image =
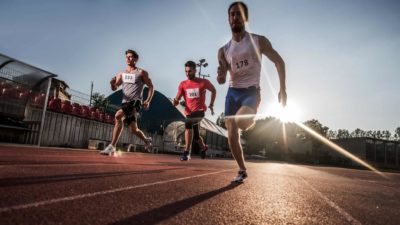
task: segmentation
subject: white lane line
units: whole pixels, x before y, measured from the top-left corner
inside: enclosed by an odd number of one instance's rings
[[[363,223],[361,223],[356,219],[353,217],[343,209],[337,205],[327,197],[316,189],[302,177],[300,176],[298,176],[308,187],[319,195],[327,204],[333,208],[340,214],[348,221],[352,224],[356,225],[360,225]]]
[[[75,166],[121,166],[125,165],[129,166],[130,165],[135,165],[133,164],[114,163],[67,163],[63,164],[57,163],[53,163],[55,164],[15,164],[5,165],[1,165],[0,168],[3,167],[56,167]],[[150,164],[148,165],[152,165],[154,164]]]
[[[51,199],[49,200],[41,201],[25,204],[13,206],[0,208],[0,213],[8,212],[18,210],[41,206],[48,205],[56,203],[76,200],[91,197],[108,194],[125,191],[140,188],[163,184],[179,181],[195,178],[216,174],[228,171],[233,169],[227,169],[229,170],[224,170],[215,172],[207,173],[193,176],[185,177],[151,183],[137,185],[120,188],[103,191],[96,192],[78,195],[60,198]]]

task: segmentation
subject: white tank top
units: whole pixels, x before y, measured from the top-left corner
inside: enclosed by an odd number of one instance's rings
[[[259,44],[259,36],[255,34],[249,34],[247,31],[244,38],[239,42],[232,40],[227,43],[223,48],[226,59],[229,65],[230,78],[229,85],[230,87],[239,88],[247,88],[253,86],[258,88],[260,83],[261,63],[261,54]],[[250,37],[251,36],[254,42],[254,47]]]
[[[126,72],[122,73],[122,82],[123,80],[122,86],[122,90],[123,94],[122,103],[138,100],[142,101],[142,95],[144,84],[140,75],[142,70],[140,68],[136,68],[132,73],[128,73]]]

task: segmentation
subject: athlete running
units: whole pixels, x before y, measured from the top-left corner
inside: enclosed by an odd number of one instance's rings
[[[114,92],[118,87],[122,85],[122,89],[123,95],[121,108],[115,113],[115,123],[112,135],[112,141],[100,154],[112,156],[116,151],[116,145],[123,129],[123,120],[129,127],[132,133],[139,137],[145,144],[145,149],[149,151],[152,146],[151,138],[145,136],[145,134],[138,128],[137,121],[137,114],[142,106],[146,111],[149,107],[154,93],[154,88],[148,73],[144,70],[136,66],[139,56],[135,51],[129,49],[125,52],[126,58],[126,62],[128,66],[126,70],[117,74],[117,76],[112,78],[110,82],[111,88]],[[145,84],[148,88],[148,93],[147,98],[143,103],[143,89]]]
[[[245,24],[248,20],[248,10],[246,5],[242,2],[233,2],[228,9],[228,16],[232,34],[232,38],[229,42],[219,49],[218,56],[219,63],[217,80],[219,84],[224,84],[226,81],[227,70],[230,74],[229,87],[226,98],[225,107],[225,122],[228,132],[228,142],[232,153],[239,167],[238,175],[232,181],[241,183],[247,176],[242,147],[240,141],[239,129],[246,130],[250,128],[255,124],[254,117],[257,112],[260,101],[260,84],[261,62],[262,54],[268,57],[276,66],[280,81],[280,90],[278,96],[280,102],[285,106],[287,97],[286,93],[285,76],[285,65],[283,60],[279,54],[275,51],[267,38],[260,35],[248,33],[245,29]]]
[[[185,72],[187,80],[181,82],[178,88],[178,92],[176,96],[173,101],[174,106],[178,105],[181,97],[183,97],[186,103],[185,112],[186,117],[185,128],[185,149],[181,157],[181,161],[186,161],[190,159],[190,153],[192,138],[199,144],[200,148],[201,158],[206,158],[206,152],[208,149],[199,133],[200,125],[201,120],[204,118],[207,107],[205,103],[206,97],[206,90],[209,90],[211,93],[211,98],[209,107],[213,115],[213,106],[216,96],[216,90],[209,80],[196,77],[196,64],[192,61],[188,61],[185,65]]]

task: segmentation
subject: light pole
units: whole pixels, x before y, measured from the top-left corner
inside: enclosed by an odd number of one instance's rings
[[[207,67],[208,65],[208,64],[205,59],[200,59],[198,64],[196,65],[199,67],[199,71],[198,73],[199,79],[201,76],[204,80],[205,77],[210,77],[210,75],[208,74],[201,74],[201,68],[203,67]]]

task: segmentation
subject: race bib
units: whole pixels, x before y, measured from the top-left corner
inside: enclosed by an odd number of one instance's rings
[[[122,75],[122,79],[124,83],[135,83],[136,77],[138,75],[134,74],[123,73]]]
[[[251,69],[254,65],[254,61],[253,57],[249,54],[243,54],[236,57],[232,57],[231,67],[232,71],[232,72],[237,73]]]
[[[186,92],[187,98],[193,99],[194,98],[200,98],[200,93],[199,88],[195,88],[193,89],[187,89]]]

